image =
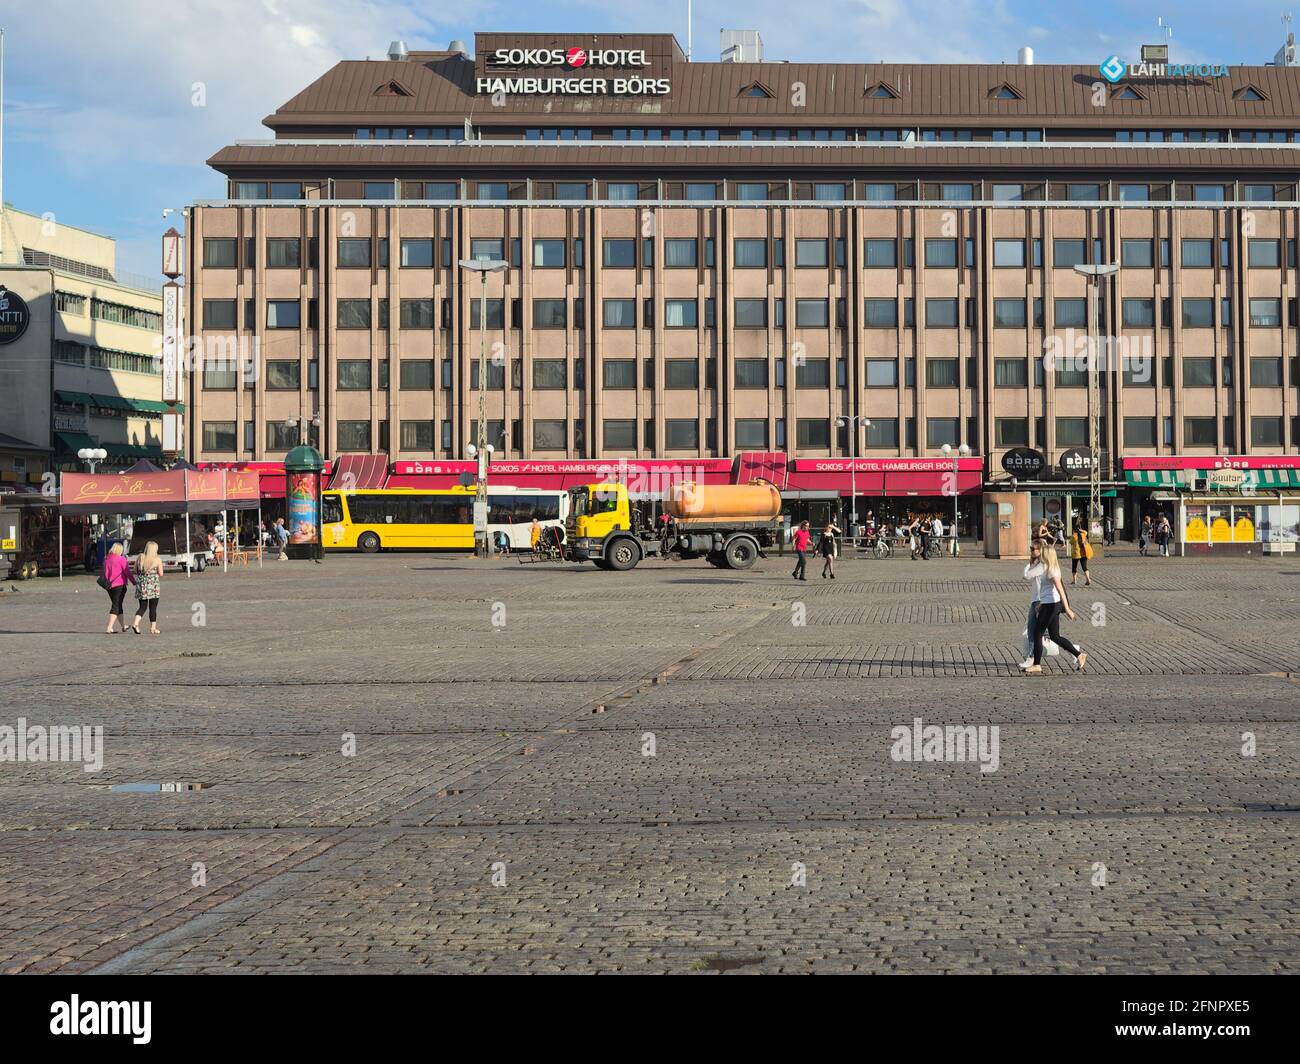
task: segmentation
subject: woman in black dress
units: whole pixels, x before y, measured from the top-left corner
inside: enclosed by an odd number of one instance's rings
[[[836,551],[836,543],[835,536],[841,534],[841,530],[831,522],[823,528],[818,548],[824,559],[822,578],[835,579],[834,566]]]

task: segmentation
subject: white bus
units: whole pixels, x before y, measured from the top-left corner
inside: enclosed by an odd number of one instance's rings
[[[544,542],[555,542],[557,529],[561,539],[569,510],[569,497],[567,492],[557,489],[543,489],[488,485],[488,524],[489,540],[495,549],[500,541],[499,533],[505,533],[510,550],[529,550],[531,546],[531,528],[535,517],[543,528]]]

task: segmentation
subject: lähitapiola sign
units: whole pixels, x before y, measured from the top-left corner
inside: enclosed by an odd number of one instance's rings
[[[1127,65],[1118,55],[1112,55],[1099,65],[1099,71],[1106,80],[1113,84],[1125,78],[1147,80],[1162,78],[1175,79],[1210,79],[1229,76],[1229,67],[1225,64],[1179,64],[1142,62]]]
[[[27,329],[31,319],[30,309],[25,300],[16,293],[0,285],[0,345],[12,343],[21,338]]]

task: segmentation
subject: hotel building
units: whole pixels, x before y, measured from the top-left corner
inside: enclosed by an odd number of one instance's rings
[[[189,457],[201,462],[274,462],[298,442],[312,442],[329,458],[373,453],[397,462],[463,459],[477,436],[480,382],[486,384],[488,441],[509,461],[713,459],[780,451],[789,463],[936,458],[944,444],[967,444],[996,479],[1007,451],[1032,447],[1052,470],[1064,451],[1089,444],[1087,368],[1070,359],[1088,333],[1088,282],[1075,265],[1118,263],[1095,308],[1100,335],[1117,339],[1100,371],[1102,476],[1128,498],[1123,458],[1173,458],[1212,467],[1218,457],[1297,454],[1297,239],[1300,234],[1300,68],[998,65],[804,64],[763,61],[757,34],[726,34],[719,62],[688,61],[672,35],[482,34],[465,46],[340,63],[265,119],[273,139],[232,144],[208,160],[227,180],[227,199],[195,203],[187,212],[187,330],[217,352],[243,341],[248,362],[211,361],[187,379]],[[488,276],[485,321],[480,321],[480,277],[459,264],[483,256],[509,265]]]

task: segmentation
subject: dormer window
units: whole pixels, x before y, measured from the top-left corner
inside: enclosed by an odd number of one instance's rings
[[[1248,86],[1234,93],[1234,98],[1240,102],[1264,102],[1266,99],[1262,92],[1253,86]]]
[[[753,82],[743,87],[739,94],[741,98],[766,99],[772,99],[774,94],[765,86],[758,82]]]
[[[899,93],[888,85],[882,82],[878,82],[866,90],[865,97],[872,99],[900,99]]]
[[[1127,85],[1118,89],[1113,95],[1113,100],[1138,101],[1142,101],[1146,98],[1132,87]]]
[[[1025,96],[1017,89],[1008,83],[1004,83],[990,91],[990,98],[1001,100],[1023,100]]]
[[[395,80],[391,80],[382,84],[375,89],[373,95],[377,97],[409,97],[414,96],[412,92],[399,82]]]

